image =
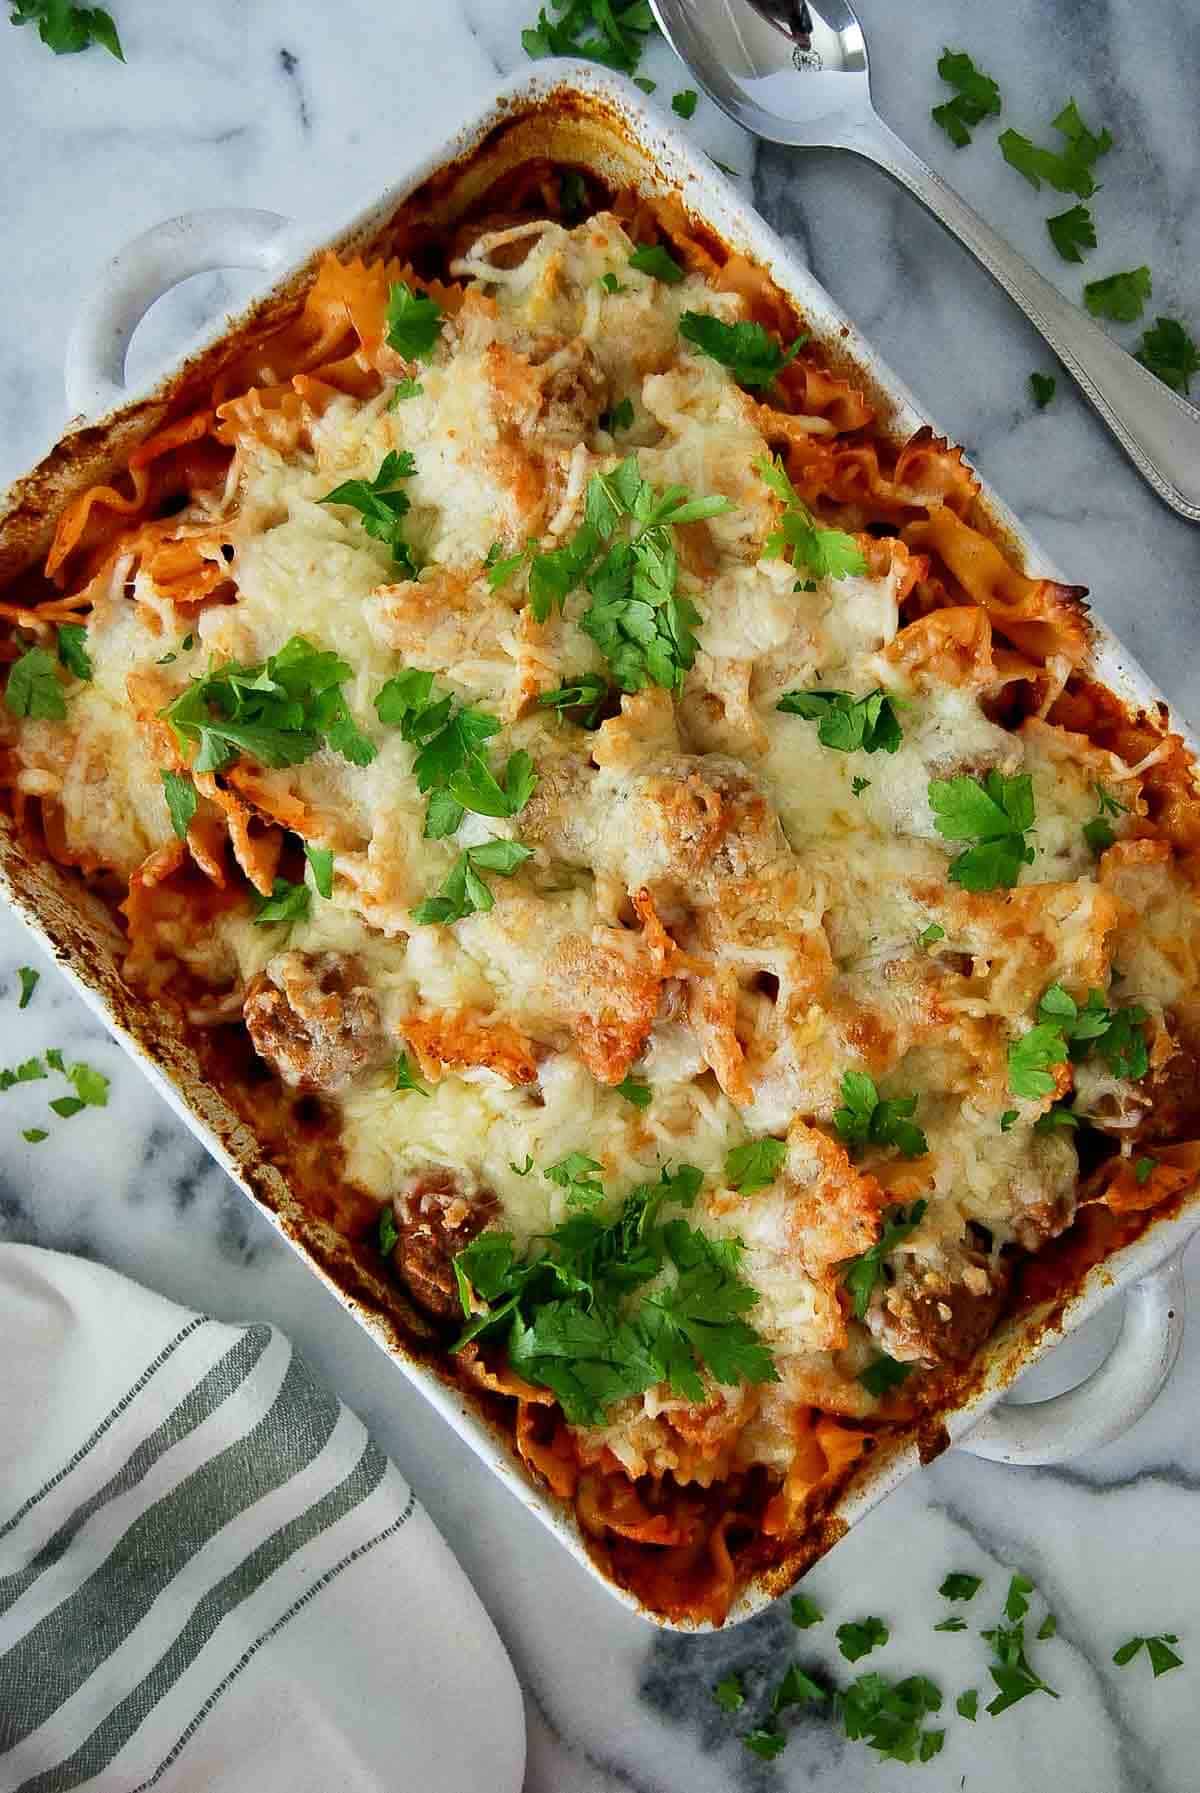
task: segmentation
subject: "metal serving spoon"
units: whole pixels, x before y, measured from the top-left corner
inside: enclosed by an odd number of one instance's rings
[[[1142,474],[1168,504],[1189,520],[1200,521],[1200,413],[1134,360],[1003,240],[883,122],[872,106],[866,43],[859,22],[847,0],[650,0],[665,35],[707,93],[739,124],[760,137],[788,145],[847,149],[872,160],[907,187],[973,253],[1020,306],[1074,377]]]

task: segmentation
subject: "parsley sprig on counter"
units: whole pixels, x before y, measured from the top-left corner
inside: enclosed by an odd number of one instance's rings
[[[416,470],[415,460],[410,452],[392,450],[387,453],[376,474],[372,480],[354,479],[343,482],[321,498],[320,503],[342,505],[358,512],[367,535],[388,545],[397,564],[413,578],[419,569],[403,533],[403,520],[410,508],[410,501],[400,482],[412,477]]]
[[[1160,315],[1152,327],[1145,330],[1135,357],[1139,362],[1174,390],[1185,396],[1189,393],[1191,376],[1200,371],[1200,353],[1195,342],[1180,321]]]
[[[247,664],[231,661],[212,665],[207,673],[194,680],[162,711],[182,748],[197,747],[191,769],[200,772],[219,771],[244,753],[266,767],[292,766],[307,760],[324,744],[358,767],[370,764],[377,751],[351,718],[341,687],[353,670],[337,654],[316,648],[302,636],[296,636],[263,663]]]
[[[938,76],[957,91],[953,98],[931,109],[931,117],[946,133],[955,147],[965,147],[972,142],[970,128],[978,125],[987,117],[1001,112],[1001,92],[995,80],[977,68],[967,53],[943,48],[937,67]]]
[[[68,0],[11,0],[10,22],[15,25],[36,24],[40,41],[56,55],[77,54],[95,44],[105,49],[118,60],[125,61],[116,25],[110,14],[102,8],[75,6]]]
[[[1044,180],[1059,192],[1075,194],[1081,200],[1089,199],[1098,188],[1093,171],[1096,161],[1108,152],[1113,143],[1112,135],[1106,128],[1095,134],[1085,124],[1073,98],[1052,121],[1053,128],[1064,137],[1064,147],[1059,151],[1042,148],[1012,128],[1002,132],[998,140],[1004,159],[1039,191]]]
[[[952,863],[949,874],[951,882],[976,892],[1017,885],[1021,865],[1033,862],[1034,850],[1024,837],[1036,820],[1031,776],[1024,774],[1008,777],[992,769],[982,781],[966,775],[947,780],[930,780],[928,797],[937,830],[946,840],[972,842]]]
[[[1145,1647],[1155,1679],[1175,1668],[1183,1666],[1183,1659],[1173,1647],[1180,1641],[1176,1633],[1163,1633],[1150,1636],[1133,1636],[1115,1651],[1112,1660],[1119,1667],[1126,1667]]]
[[[633,76],[638,67],[645,38],[656,30],[653,15],[646,0],[553,0],[554,8],[562,17],[552,18],[544,6],[539,12],[535,26],[521,31],[522,46],[529,57],[570,56],[581,57]]]
[[[1094,316],[1122,323],[1132,322],[1141,316],[1147,299],[1152,295],[1152,280],[1149,267],[1144,265],[1133,269],[1117,272],[1107,277],[1085,284],[1083,291],[1086,308]]]
[[[791,548],[793,565],[806,567],[816,578],[840,578],[866,573],[866,559],[855,537],[845,532],[821,524],[793,486],[780,460],[774,457],[755,461],[754,469],[783,504],[784,509],[777,528],[769,535],[764,546],[762,559],[783,558]]]
[[[555,1393],[571,1423],[599,1424],[612,1403],[663,1381],[690,1401],[705,1398],[701,1368],[722,1384],[776,1380],[769,1352],[745,1316],[758,1300],[755,1290],[738,1274],[741,1246],[735,1239],[714,1239],[682,1218],[660,1219],[667,1204],[690,1210],[702,1184],[702,1172],[685,1165],[629,1192],[615,1217],[605,1220],[592,1211],[574,1213],[544,1239],[544,1249],[520,1258],[508,1233],[484,1233],[454,1259],[466,1325],[456,1348],[480,1336],[504,1337],[511,1368]],[[630,1299],[653,1281],[655,1292]]]

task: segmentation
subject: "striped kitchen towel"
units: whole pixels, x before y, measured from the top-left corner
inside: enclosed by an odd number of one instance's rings
[[[31,1246],[0,1246],[0,1793],[63,1793],[78,1786],[124,1793],[159,1787],[166,1793],[367,1793],[460,1793],[479,1786],[515,1793],[523,1775],[524,1731],[519,1690],[509,1661],[479,1601],[408,1485],[351,1412],[316,1384],[286,1338],[270,1325],[229,1326],[179,1308],[101,1267]]]

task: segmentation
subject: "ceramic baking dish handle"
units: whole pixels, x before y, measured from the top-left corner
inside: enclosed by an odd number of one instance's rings
[[[1109,1355],[1083,1383],[1057,1396],[1028,1404],[1003,1402],[989,1411],[958,1443],[961,1449],[982,1457],[1011,1464],[1032,1465],[1058,1463],[1116,1440],[1150,1407],[1170,1375],[1180,1349],[1184,1325],[1185,1299],[1181,1252],[1176,1253],[1125,1291],[1121,1330]]]
[[[72,412],[95,419],[125,401],[125,359],[134,330],[153,303],[171,288],[194,274],[225,268],[253,269],[275,276],[296,256],[297,240],[294,222],[275,212],[241,207],[192,211],[164,221],[132,240],[110,261],[77,318],[67,345],[64,380]]]

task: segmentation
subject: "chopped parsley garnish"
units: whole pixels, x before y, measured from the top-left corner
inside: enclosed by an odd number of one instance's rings
[[[43,1080],[47,1074],[45,1065],[39,1057],[31,1057],[13,1069],[0,1069],[0,1092],[5,1092],[19,1084]],[[60,1062],[53,1067],[65,1072],[65,1067],[61,1062],[61,1054],[58,1054]]]
[[[609,412],[602,414],[599,420],[599,427],[612,434],[629,429],[633,424],[635,415],[633,403],[629,397],[625,397]]]
[[[255,925],[263,926],[278,923],[293,924],[309,917],[311,906],[311,893],[306,883],[293,883],[281,877],[276,877],[270,898],[257,893],[255,900]]]
[[[851,783],[852,796],[859,797],[865,789],[869,788],[872,780],[859,776],[853,776]]]
[[[531,1381],[553,1390],[570,1424],[601,1424],[607,1406],[663,1381],[690,1402],[706,1398],[701,1367],[722,1384],[777,1380],[769,1352],[744,1315],[757,1303],[757,1293],[739,1274],[741,1243],[731,1238],[713,1239],[681,1218],[660,1222],[661,1207],[668,1202],[691,1208],[702,1183],[702,1172],[685,1165],[629,1192],[614,1219],[602,1220],[593,1209],[574,1213],[544,1238],[533,1255],[518,1259],[510,1234],[484,1233],[456,1256],[455,1265],[466,1324],[456,1348],[483,1334],[505,1339],[510,1367]],[[652,1282],[655,1290],[631,1305],[630,1296]]]
[[[1106,790],[1102,784],[1097,783],[1094,788],[1098,806],[1097,815],[1082,826],[1082,833],[1090,848],[1098,855],[1114,844],[1117,837],[1109,819],[1128,812],[1127,807]]]
[[[531,1174],[534,1168],[534,1162],[532,1156],[527,1154],[523,1165],[518,1166],[514,1161],[509,1161],[509,1167],[518,1177],[526,1177]]]
[[[523,549],[510,556],[504,556],[501,542],[497,540],[491,544],[484,561],[484,565],[489,586],[493,591],[502,589],[525,562],[528,557],[527,550]]]
[[[738,383],[749,390],[768,387],[809,341],[807,334],[799,335],[787,350],[759,323],[742,321],[728,324],[709,314],[686,311],[679,318],[679,330],[682,337],[703,354],[729,369]]]
[[[1007,1133],[1019,1117],[1019,1111],[1015,1109],[1008,1109],[1001,1114],[999,1123],[1001,1132]]]
[[[442,309],[429,295],[416,292],[403,281],[389,286],[386,316],[388,345],[408,360],[426,360],[433,354],[441,327]]]
[[[189,827],[196,811],[198,800],[193,783],[187,776],[168,769],[163,769],[160,774],[165,798],[173,830],[179,839],[186,841]]]
[[[852,1740],[864,1740],[884,1759],[907,1763],[929,1759],[941,1749],[945,1733],[940,1730],[922,1730],[921,1719],[941,1709],[942,1693],[927,1676],[912,1676],[894,1684],[878,1673],[868,1673],[857,1678],[839,1696],[838,1703],[846,1736]]]
[[[629,266],[668,285],[679,285],[685,278],[684,268],[660,245],[638,246],[629,259]]]
[[[527,55],[534,59],[555,56],[578,56],[635,76],[646,35],[655,31],[654,19],[646,0],[573,0],[565,8],[555,1],[564,15],[561,20],[551,20],[545,7],[539,11],[536,25],[521,32],[521,43]],[[646,90],[644,81],[637,82]]]
[[[824,1613],[812,1598],[801,1593],[791,1596],[790,1608],[791,1622],[799,1629],[808,1629],[823,1621]]]
[[[328,900],[332,898],[334,855],[333,849],[321,848],[305,842],[304,847],[305,856],[312,871],[314,884],[319,894],[323,899]]]
[[[1028,378],[1032,397],[1038,409],[1045,409],[1054,397],[1056,386],[1056,376],[1034,371]]]
[[[1043,179],[1057,190],[1087,200],[1098,189],[1093,171],[1094,163],[1112,147],[1113,139],[1107,128],[1095,135],[1086,127],[1075,103],[1072,99],[1051,122],[1066,140],[1064,150],[1058,152],[1038,147],[1012,128],[1001,133],[998,141],[1003,157],[1039,191]]]
[[[589,672],[580,675],[550,692],[543,693],[537,700],[539,706],[557,709],[560,713],[574,712],[571,719],[588,731],[599,727],[601,710],[609,695],[609,685],[599,674]]]
[[[395,1061],[393,1090],[397,1092],[411,1092],[426,1098],[430,1098],[431,1092],[419,1079],[410,1062],[407,1052],[401,1051]]]
[[[771,1714],[776,1717],[791,1706],[812,1702],[821,1703],[829,1699],[829,1692],[796,1664],[791,1664],[772,1695]]]
[[[544,1173],[547,1179],[565,1191],[569,1208],[590,1209],[603,1200],[605,1192],[599,1176],[603,1168],[599,1162],[577,1151],[573,1151],[558,1162],[547,1167]]]
[[[455,711],[451,694],[435,694],[431,672],[407,668],[385,683],[375,698],[375,710],[382,724],[399,728],[403,738],[417,747],[413,768],[421,792],[429,797],[425,828],[425,838],[445,838],[457,831],[465,811],[500,818],[514,818],[524,807],[538,782],[530,755],[521,749],[510,755],[501,782],[490,768],[483,745],[502,728],[496,717],[466,705]]]
[[[388,410],[396,410],[401,403],[424,394],[425,389],[422,383],[413,377],[406,377],[397,381],[389,401]]]
[[[1060,1028],[1055,1023],[1039,1023],[1008,1046],[1009,1085],[1014,1094],[1025,1099],[1040,1100],[1055,1093],[1057,1083],[1049,1068],[1067,1062],[1066,1041]]]
[[[977,1721],[978,1707],[978,1693],[976,1689],[970,1689],[959,1695],[956,1701],[956,1710],[960,1716],[973,1723]]]
[[[46,1051],[46,1062],[51,1068],[65,1075],[66,1067],[61,1050],[57,1048],[51,1048]],[[0,1073],[0,1087],[5,1087],[2,1082],[3,1073]]]
[[[766,1727],[758,1727],[745,1734],[743,1741],[745,1747],[760,1758],[769,1761],[776,1759],[785,1749],[787,1740],[784,1734],[774,1729]]]
[[[40,978],[40,971],[28,966],[23,966],[18,968],[18,976],[20,984],[20,993],[18,1008],[22,1010],[28,1007]]]
[[[933,1629],[937,1632],[960,1632],[967,1629],[966,1620],[959,1615],[953,1615],[934,1626]]]
[[[55,657],[44,649],[33,646],[11,665],[5,690],[5,705],[12,715],[37,720],[64,720],[67,712],[64,690],[57,674]]]
[[[982,1585],[982,1577],[963,1572],[949,1572],[937,1591],[942,1597],[956,1601],[971,1601]]]
[[[75,677],[89,683],[93,677],[93,668],[87,649],[87,626],[81,623],[60,623],[57,630],[57,647],[60,661]]]
[[[615,1092],[638,1109],[646,1109],[650,1104],[653,1096],[650,1086],[635,1079],[630,1073],[615,1087]]]
[[[847,1661],[854,1662],[887,1642],[890,1634],[887,1626],[878,1617],[872,1616],[860,1622],[847,1622],[838,1627],[836,1633],[840,1652]]]
[[[987,1707],[988,1713],[995,1716],[1032,1694],[1040,1691],[1055,1699],[1060,1696],[1036,1672],[1029,1663],[1025,1649],[1023,1619],[1010,1626],[1000,1625],[983,1633],[985,1640],[991,1643],[995,1659],[988,1669],[999,1691]]]
[[[1157,1160],[1149,1156],[1140,1156],[1133,1165],[1135,1181],[1140,1186],[1144,1186],[1149,1180],[1157,1164]]]
[[[1147,265],[1119,272],[1099,280],[1084,284],[1083,295],[1087,309],[1094,316],[1120,323],[1132,322],[1142,315],[1146,299],[1151,296],[1152,288],[1151,274]]]
[[[1054,1637],[1057,1633],[1057,1623],[1056,1616],[1052,1613],[1047,1613],[1035,1636],[1040,1641],[1045,1641]]]
[[[1046,1135],[1062,1129],[1075,1129],[1081,1124],[1079,1116],[1065,1103],[1055,1103],[1048,1111],[1039,1116],[1034,1123],[1033,1132],[1038,1135]]]
[[[531,855],[532,850],[514,841],[494,838],[459,855],[436,895],[417,906],[411,914],[415,925],[444,925],[458,921],[473,913],[486,913],[494,907],[494,898],[489,886],[481,874],[485,871],[508,877]]]
[[[1093,1049],[1097,1050],[1114,1076],[1135,1082],[1149,1072],[1149,1057],[1142,1028],[1149,1014],[1139,1005],[1109,1010],[1100,991],[1093,988],[1081,1007],[1060,984],[1050,985],[1039,1002],[1036,1025],[1008,1046],[1009,1082],[1014,1094],[1029,1099],[1043,1099],[1054,1094],[1057,1086],[1049,1067],[1086,1058]]]
[[[1170,317],[1158,316],[1153,326],[1144,331],[1135,359],[1182,396],[1189,393],[1191,376],[1200,371],[1200,350],[1182,323]]]
[[[1066,262],[1081,263],[1084,250],[1094,249],[1098,244],[1090,208],[1080,203],[1060,213],[1046,218],[1047,230],[1058,253]]]
[[[1021,866],[1033,862],[1034,850],[1024,838],[1036,819],[1031,778],[1026,774],[1009,777],[991,769],[983,781],[966,775],[947,780],[930,780],[928,798],[938,833],[948,840],[974,842],[951,863],[949,881],[976,892],[1016,886]]]
[[[822,745],[843,752],[861,751],[870,754],[880,751],[895,753],[901,744],[902,731],[889,697],[882,689],[877,688],[859,699],[843,691],[794,691],[785,694],[775,706],[778,711],[818,722],[818,739]]]
[[[85,1063],[76,1063],[68,1067],[62,1061],[61,1054],[47,1054],[47,1059],[58,1058],[54,1066],[74,1087],[75,1095],[56,1098],[49,1103],[50,1108],[62,1118],[69,1118],[88,1107],[107,1107],[110,1080],[101,1073]],[[18,1081],[24,1080],[18,1073]]]
[[[1121,1667],[1127,1666],[1145,1646],[1155,1678],[1183,1665],[1183,1659],[1173,1647],[1179,1640],[1177,1634],[1165,1633],[1152,1636],[1134,1636],[1116,1650],[1112,1659],[1115,1664]]]
[[[876,1085],[869,1074],[848,1070],[843,1076],[841,1088],[842,1105],[835,1110],[833,1123],[845,1144],[859,1146],[870,1144],[895,1147],[907,1158],[919,1157],[928,1150],[926,1135],[912,1120],[917,1108],[917,1096],[880,1099]]]
[[[72,5],[69,0],[12,0],[10,22],[15,25],[37,23],[39,40],[56,55],[74,54],[85,50],[93,44],[103,47],[118,60],[125,61],[116,25],[110,14],[102,8]]]
[[[376,475],[371,480],[353,479],[341,483],[321,499],[320,503],[342,505],[357,511],[367,534],[389,546],[394,560],[413,578],[419,569],[403,533],[403,520],[410,508],[410,501],[400,482],[412,477],[416,470],[415,458],[407,451],[390,450],[385,456]]]
[[[22,1130],[22,1138],[29,1143],[40,1143],[48,1137],[47,1131],[39,1127],[31,1127]]]
[[[754,469],[785,506],[778,527],[768,537],[764,545],[762,559],[782,558],[791,547],[793,565],[806,567],[818,578],[842,578],[867,572],[866,559],[855,537],[845,532],[821,525],[795,489],[779,458],[754,461]]]
[[[740,1710],[746,1702],[740,1675],[734,1672],[716,1684],[713,1689],[713,1700],[723,1712],[732,1714]]]
[[[927,949],[945,938],[945,928],[933,921],[917,937],[917,944]]]
[[[954,98],[930,109],[932,118],[946,133],[955,147],[965,147],[971,143],[970,127],[979,125],[985,117],[1001,112],[1001,93],[996,82],[977,68],[967,53],[944,48],[937,64],[937,71],[942,80],[957,90]]]
[[[860,1373],[857,1380],[874,1397],[881,1398],[904,1382],[916,1367],[912,1364],[899,1362],[882,1353],[876,1360]]]
[[[725,1161],[725,1175],[730,1187],[742,1194],[755,1194],[773,1183],[787,1154],[787,1142],[767,1137],[747,1142],[728,1151]]]
[[[380,1253],[385,1257],[390,1257],[399,1239],[399,1234],[391,1202],[385,1203],[380,1212],[377,1230],[377,1242]]]
[[[601,289],[611,295],[620,294],[626,290],[625,286],[619,281],[615,273],[610,270],[599,277],[598,283]]]
[[[633,79],[633,84],[646,94],[651,95],[656,91],[657,83],[653,80],[647,77],[635,76]]]
[[[243,753],[267,767],[296,765],[313,756],[324,743],[354,765],[365,766],[375,758],[376,749],[352,720],[341,689],[353,669],[335,653],[316,648],[303,637],[297,635],[261,665],[226,661],[194,680],[163,711],[182,747],[198,747],[192,766],[194,772],[220,771]]]
[[[866,1317],[875,1288],[885,1278],[885,1260],[919,1225],[927,1206],[925,1201],[917,1200],[909,1210],[897,1205],[887,1211],[880,1236],[868,1250],[848,1262],[843,1272],[842,1281],[852,1298],[855,1316],[861,1320]]]
[[[698,101],[698,93],[694,90],[681,90],[673,96],[671,102],[672,109],[677,115],[686,120],[690,120],[695,112]]]
[[[1023,1619],[1027,1612],[1029,1604],[1028,1595],[1034,1591],[1034,1585],[1031,1579],[1018,1572],[1011,1577],[1004,1608],[1005,1616],[1012,1622]]]

